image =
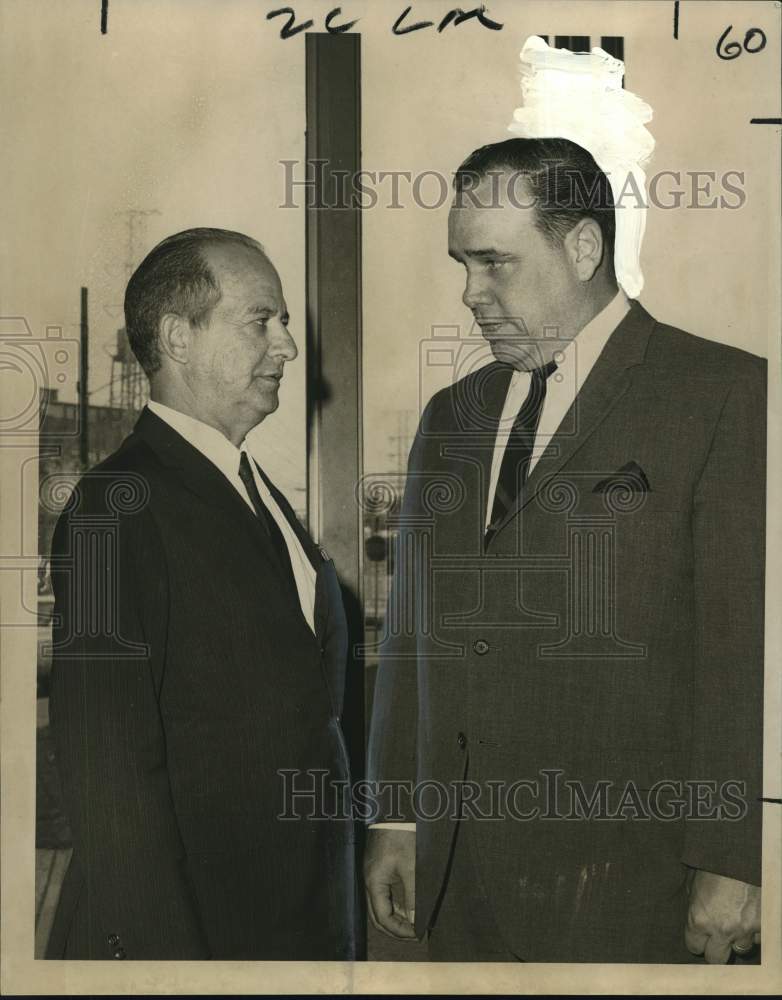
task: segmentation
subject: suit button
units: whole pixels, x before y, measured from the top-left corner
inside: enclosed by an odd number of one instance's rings
[[[487,653],[490,648],[489,643],[482,639],[479,639],[474,642],[473,647],[474,652],[478,655],[483,655]]]
[[[120,947],[115,950],[113,954],[113,958],[118,960],[122,960],[126,957],[126,953],[124,949]]]
[[[120,939],[118,935],[113,933],[108,935],[107,940],[110,947],[115,948],[119,945]]]
[[[467,746],[467,738],[463,732],[459,732],[457,736],[457,743],[460,748],[463,749]]]

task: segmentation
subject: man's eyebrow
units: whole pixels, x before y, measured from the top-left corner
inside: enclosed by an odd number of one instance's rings
[[[250,317],[270,317],[276,315],[280,310],[270,305],[257,304],[248,307],[245,314]],[[280,321],[286,326],[290,320],[290,315],[286,307],[280,314]]]
[[[495,248],[483,248],[481,249],[467,249],[458,254],[454,251],[449,249],[449,256],[458,261],[464,257],[468,258],[481,259],[493,258],[496,259],[514,258],[516,255],[510,252],[499,250]]]

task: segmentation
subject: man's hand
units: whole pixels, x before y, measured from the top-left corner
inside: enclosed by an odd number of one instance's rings
[[[369,829],[364,862],[364,877],[370,918],[375,928],[397,939],[415,939],[414,923],[415,903],[415,856],[416,834],[411,830]]]
[[[685,941],[688,949],[694,954],[704,954],[706,961],[711,964],[727,963],[733,949],[738,955],[750,951],[754,944],[760,943],[761,913],[761,891],[760,887],[698,869],[694,875],[690,888],[690,898]]]

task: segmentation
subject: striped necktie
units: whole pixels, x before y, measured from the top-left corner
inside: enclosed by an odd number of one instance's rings
[[[486,532],[487,544],[509,511],[513,509],[526,483],[537,429],[546,395],[547,379],[558,368],[554,360],[530,372],[531,378],[529,391],[516,417],[507,442],[498,478],[492,509],[491,520]]]
[[[294,595],[298,598],[298,590],[295,580],[289,551],[281,530],[275,519],[264,502],[258,490],[252,470],[247,452],[242,449],[240,458],[239,475],[251,500],[255,512],[270,537],[283,577]]]

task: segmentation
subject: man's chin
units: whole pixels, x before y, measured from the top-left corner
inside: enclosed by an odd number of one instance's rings
[[[492,353],[497,361],[522,370],[531,370],[539,365],[539,361],[531,354],[521,349],[518,345],[498,340],[494,340],[489,342]]]
[[[276,392],[273,397],[263,401],[262,416],[263,417],[270,415],[278,409],[279,405],[279,399]]]
[[[279,406],[279,387],[265,389],[257,395],[255,402],[255,408],[258,415],[259,422],[277,410]]]

